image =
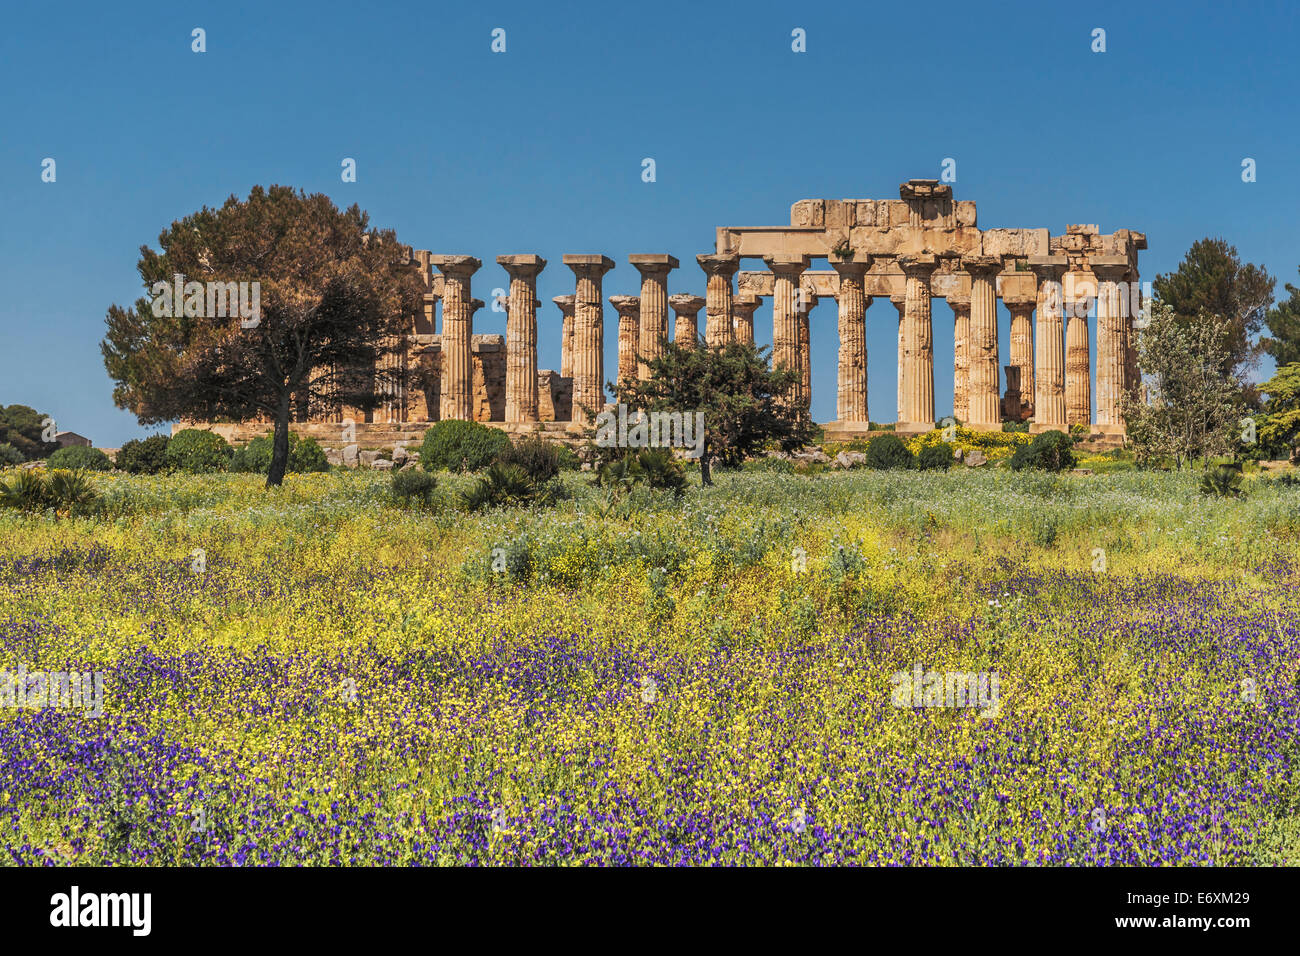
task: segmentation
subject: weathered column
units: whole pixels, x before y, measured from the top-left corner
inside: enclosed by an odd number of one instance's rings
[[[1038,281],[1037,312],[1035,335],[1035,386],[1034,419],[1030,430],[1035,433],[1050,430],[1066,430],[1063,329],[1063,293],[1061,279],[1069,262],[1065,256],[1029,257],[1028,262]]]
[[[1010,313],[1010,365],[1019,369],[1020,410],[1013,416],[1017,421],[1032,417],[1034,388],[1032,314],[1035,304],[1032,300],[1015,297],[1009,299],[1003,297]]]
[[[1127,257],[1121,256],[1092,257],[1090,266],[1098,281],[1097,296],[1097,402],[1096,423],[1101,431],[1108,434],[1124,434],[1125,426],[1122,410],[1122,401],[1125,390],[1128,345],[1124,319],[1123,298],[1125,290],[1121,286],[1129,269]]]
[[[573,421],[585,425],[604,408],[605,401],[603,386],[603,321],[602,276],[615,266],[614,261],[603,255],[579,255],[563,255],[562,262],[573,270],[576,279],[573,350]]]
[[[637,377],[642,380],[650,378],[648,361],[662,357],[668,338],[667,291],[666,281],[669,272],[678,267],[679,262],[674,256],[663,254],[636,254],[629,257],[629,261],[640,273],[641,279]]]
[[[1138,400],[1141,386],[1141,375],[1138,360],[1138,332],[1135,321],[1143,306],[1139,274],[1135,268],[1126,275],[1127,288],[1122,290],[1121,303],[1125,333],[1126,352],[1125,373],[1125,390],[1132,400]]]
[[[734,318],[732,306],[732,277],[739,268],[740,260],[736,254],[705,254],[697,256],[697,261],[707,275],[705,343],[710,348],[724,345],[731,341],[732,329]]]
[[[562,313],[562,328],[561,332],[562,344],[561,364],[560,375],[564,378],[571,378],[573,373],[572,369],[573,347],[573,325],[575,302],[575,296],[571,294],[553,297],[553,301]]]
[[[950,295],[946,299],[954,314],[954,383],[953,416],[956,420],[964,424],[969,421],[969,350],[971,305],[970,294],[967,292]]]
[[[1068,282],[1068,290],[1065,303],[1067,312],[1065,362],[1066,368],[1065,392],[1066,398],[1066,421],[1069,426],[1091,424],[1091,368],[1088,317],[1095,292],[1095,280],[1086,274],[1074,273],[1072,282]]]
[[[810,414],[811,393],[810,330],[810,312],[819,302],[819,297],[808,288],[804,288],[801,299],[802,307],[797,314],[798,336],[798,354],[800,375],[799,390],[799,405],[805,412]]]
[[[890,296],[890,300],[898,312],[897,363],[897,375],[896,424],[902,421],[902,413],[904,402],[903,396],[904,392],[905,341],[904,333],[905,329],[905,297]]]
[[[931,278],[938,265],[938,259],[932,254],[901,255],[898,261],[906,277],[904,329],[905,351],[903,410],[899,430],[909,433],[929,431],[935,426],[933,348],[931,314]]]
[[[674,329],[674,344],[682,348],[692,349],[697,346],[699,337],[697,316],[699,311],[706,305],[705,297],[687,294],[674,294],[668,300],[675,314]]]
[[[996,277],[1003,265],[999,256],[969,256],[962,259],[962,268],[971,275],[970,336],[968,346],[969,375],[968,380],[968,404],[969,426],[979,430],[992,431],[1001,429],[998,355]]]
[[[839,339],[837,388],[837,422],[868,423],[866,325],[865,316],[870,300],[865,294],[864,276],[871,263],[869,257],[861,261],[831,261],[832,266],[839,276],[838,302],[838,329]]]
[[[615,295],[608,299],[618,313],[618,382],[622,387],[637,380],[637,352],[639,345],[639,323],[642,307],[642,299],[638,296]]]
[[[497,256],[497,262],[506,269],[510,277],[506,337],[505,420],[511,422],[534,422],[538,420],[537,312],[539,305],[536,293],[536,277],[545,268],[546,260],[535,254]]]
[[[481,266],[480,259],[465,255],[432,255],[430,261],[444,276],[441,358],[442,362],[440,412],[440,419],[473,420],[473,399],[471,343],[474,306],[471,291],[471,277]]]
[[[761,297],[752,293],[740,292],[733,296],[733,312],[735,316],[735,322],[733,330],[733,342],[750,345],[754,345],[754,313],[761,303]]]
[[[800,275],[808,268],[810,259],[806,256],[768,256],[764,261],[774,274],[773,291],[773,334],[772,367],[796,370],[801,373],[789,395],[791,403],[797,403],[802,389],[802,371],[799,352],[799,318],[797,313],[800,302],[807,295],[799,290]]]

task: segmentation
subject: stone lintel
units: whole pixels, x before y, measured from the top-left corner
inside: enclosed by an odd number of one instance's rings
[[[899,188],[900,198],[905,200],[931,198],[950,198],[952,194],[952,188],[950,184],[940,184],[938,180],[928,179],[913,179],[901,184]]]
[[[1073,235],[1089,235],[1096,236],[1100,234],[1098,224],[1067,224],[1066,229],[1066,234]]]
[[[965,256],[961,258],[961,268],[972,275],[986,275],[1001,271],[1003,264],[1001,256],[983,255],[976,256]]]
[[[471,351],[477,353],[496,352],[504,349],[504,336],[500,334],[473,334],[471,338]]]

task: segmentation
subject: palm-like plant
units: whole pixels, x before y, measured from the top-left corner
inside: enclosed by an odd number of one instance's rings
[[[43,474],[33,469],[19,473],[11,482],[0,484],[0,506],[19,510],[29,513],[41,511],[52,505],[49,483]]]
[[[81,470],[55,470],[50,475],[48,481],[49,497],[57,508],[74,513],[83,511],[98,501],[99,495],[92,480]]]
[[[494,462],[488,469],[485,476],[468,492],[461,496],[462,504],[470,511],[477,511],[486,508],[531,503],[538,497],[540,489],[519,466]]]
[[[1206,470],[1202,477],[1200,484],[1200,492],[1205,495],[1220,497],[1244,497],[1244,492],[1241,487],[1242,483],[1241,465],[1220,464]]]

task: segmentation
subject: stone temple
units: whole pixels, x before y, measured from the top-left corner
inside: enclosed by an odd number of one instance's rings
[[[1096,225],[1069,225],[1061,236],[1042,228],[978,228],[974,201],[955,201],[950,184],[914,179],[900,185],[899,200],[806,199],[792,205],[789,226],[720,226],[713,252],[697,256],[705,294],[669,294],[669,278],[680,260],[661,252],[628,257],[640,278],[638,294],[609,296],[617,324],[617,377],[647,376],[646,359],[658,356],[669,339],[693,345],[701,333],[707,346],[754,341],[754,316],[764,298],[772,298],[772,363],[802,372],[791,400],[809,407],[811,313],[824,299],[836,301],[838,333],[837,418],[824,426],[828,439],[868,434],[866,325],[873,300],[887,298],[897,318],[898,431],[908,435],[936,426],[931,300],[942,296],[954,311],[954,417],[974,429],[999,430],[1003,420],[1028,421],[1033,432],[1085,424],[1097,440],[1115,443],[1125,434],[1120,401],[1139,387],[1133,320],[1140,306],[1138,252],[1146,248],[1145,234],[1125,229],[1102,235]],[[616,264],[601,254],[564,255],[561,262],[574,272],[575,292],[553,299],[562,347],[561,369],[538,369],[538,276],[548,262],[534,254],[497,256],[509,280],[506,336],[474,334],[474,314],[485,305],[470,290],[482,263],[475,257],[409,250],[426,286],[423,315],[416,317],[397,365],[399,383],[372,413],[343,407],[297,407],[295,431],[336,443],[342,422],[355,424],[356,441],[371,447],[419,438],[430,422],[451,417],[495,424],[510,432],[568,432],[586,425],[585,409],[601,409],[606,402],[604,277]],[[998,297],[1011,313],[1004,391],[999,395]],[[266,422],[207,426],[238,442],[265,432]],[[1088,343],[1097,336],[1095,385]]]

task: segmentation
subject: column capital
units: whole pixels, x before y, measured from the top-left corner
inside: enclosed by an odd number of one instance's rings
[[[982,255],[978,256],[963,256],[960,260],[961,269],[967,272],[973,277],[989,278],[1002,270],[1002,258],[998,256]]]
[[[917,254],[901,255],[896,258],[901,270],[909,277],[929,278],[938,267],[940,261],[935,255],[926,253]]]
[[[955,293],[945,297],[945,300],[954,311],[961,309],[969,309],[971,305],[971,297],[970,293]]]
[[[652,276],[665,275],[672,270],[678,268],[680,264],[677,258],[667,254],[633,254],[628,257],[628,262],[637,269],[644,279]]]
[[[704,306],[706,302],[705,297],[689,294],[674,294],[667,300],[676,313],[691,316],[696,315]]]
[[[623,295],[615,295],[609,297],[609,301],[616,310],[620,317],[629,316],[639,317],[641,296]]]
[[[467,255],[432,255],[429,262],[445,275],[463,278],[468,278],[481,267],[482,263],[478,258]]]
[[[754,293],[740,292],[733,296],[733,310],[745,314],[751,314],[761,305],[762,297]]]
[[[506,269],[511,278],[531,278],[539,274],[546,266],[547,260],[537,255],[531,254],[521,254],[517,255],[501,255],[496,257],[497,263]]]
[[[733,253],[725,254],[703,254],[697,255],[697,262],[708,276],[722,276],[729,279],[739,268],[740,262],[739,256]]]
[[[614,261],[608,257],[600,254],[566,254],[562,256],[562,263],[571,268],[577,277],[599,278],[615,267]]]
[[[569,314],[574,311],[576,300],[576,294],[568,294],[553,297],[552,301],[560,308],[563,313]]]
[[[793,278],[797,277],[810,267],[810,256],[802,255],[795,256],[789,255],[764,256],[764,261],[770,271],[777,275],[782,275]]]
[[[1027,260],[1028,265],[1040,281],[1059,281],[1069,266],[1068,258],[1064,256],[1029,256]]]
[[[1088,266],[1099,281],[1125,281],[1131,269],[1131,264],[1126,256],[1093,256],[1088,259]]]
[[[856,278],[860,283],[871,264],[871,257],[867,256],[862,260],[832,260],[830,264],[842,280],[846,278]]]

